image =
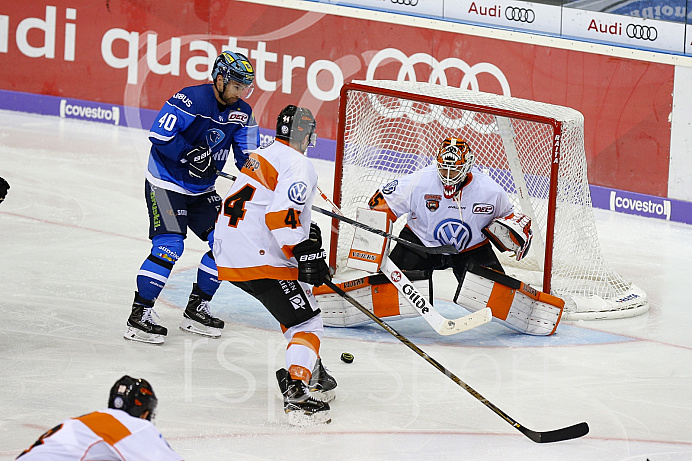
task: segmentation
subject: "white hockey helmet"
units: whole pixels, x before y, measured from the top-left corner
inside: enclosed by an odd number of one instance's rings
[[[441,181],[446,191],[449,187],[451,191],[464,181],[474,165],[475,157],[466,141],[458,138],[450,138],[445,139],[440,146],[436,160],[438,172]]]

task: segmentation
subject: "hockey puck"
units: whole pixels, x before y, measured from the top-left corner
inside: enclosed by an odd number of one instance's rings
[[[345,352],[341,354],[341,360],[346,363],[352,363],[354,359],[354,356],[351,354],[347,352]]]

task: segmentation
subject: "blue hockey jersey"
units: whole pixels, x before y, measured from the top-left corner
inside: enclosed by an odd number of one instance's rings
[[[211,83],[185,88],[170,98],[160,111],[149,133],[149,138],[152,143],[148,164],[146,177],[152,184],[159,187],[188,195],[197,195],[214,190],[215,176],[204,178],[196,178],[189,175],[188,166],[184,159],[185,154],[198,145],[205,143],[211,148],[216,168],[222,170],[229,155],[233,155],[236,166],[240,170],[251,152],[259,146],[259,129],[250,105],[243,100],[239,100],[220,111]]]

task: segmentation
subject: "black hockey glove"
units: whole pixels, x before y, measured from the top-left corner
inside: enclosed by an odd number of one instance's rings
[[[185,158],[188,164],[188,171],[191,176],[197,178],[204,178],[214,176],[216,169],[212,162],[213,158],[211,151],[206,144],[200,144],[185,154]]]
[[[0,203],[3,202],[6,196],[9,189],[10,189],[10,185],[9,184],[4,178],[0,177]]]
[[[296,245],[293,249],[293,253],[298,263],[298,280],[315,286],[319,286],[323,284],[325,280],[331,280],[328,266],[325,260],[326,256],[326,252],[316,240],[308,239]]]
[[[309,239],[314,241],[317,242],[317,247],[322,247],[322,239],[321,230],[317,224],[318,223],[312,222],[311,222],[309,235]]]

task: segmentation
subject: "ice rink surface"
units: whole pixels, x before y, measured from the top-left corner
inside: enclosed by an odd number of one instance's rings
[[[592,431],[582,439],[537,445],[377,325],[356,329],[327,328],[320,355],[339,383],[329,425],[298,429],[286,425],[274,372],[284,365],[285,343],[277,324],[259,303],[225,282],[212,302],[212,310],[227,322],[222,338],[213,341],[177,330],[204,246],[193,234],[186,242],[186,248],[155,308],[169,333],[162,347],[130,342],[122,338],[133,297],[136,272],[150,250],[143,188],[145,163],[149,146],[146,131],[0,110],[0,173],[12,186],[0,209],[0,460],[11,460],[59,421],[106,407],[109,386],[124,373],[150,380],[159,398],[156,425],[185,460],[536,460],[691,460],[692,456],[692,317],[689,292],[692,273],[692,226],[594,210],[605,260],[648,293],[651,310],[642,316],[623,320],[562,322],[552,338],[524,336],[493,323],[450,337],[439,336],[420,318],[391,322],[392,326],[518,422],[532,430],[545,431],[587,421]],[[455,287],[443,281],[436,284],[436,304],[443,313],[463,315],[465,310],[448,302]],[[324,192],[332,191],[333,163],[314,160]],[[352,365],[338,360],[344,350],[356,356]],[[229,184],[219,178],[217,187],[222,196]],[[317,214],[321,228],[328,229],[329,221]]]

